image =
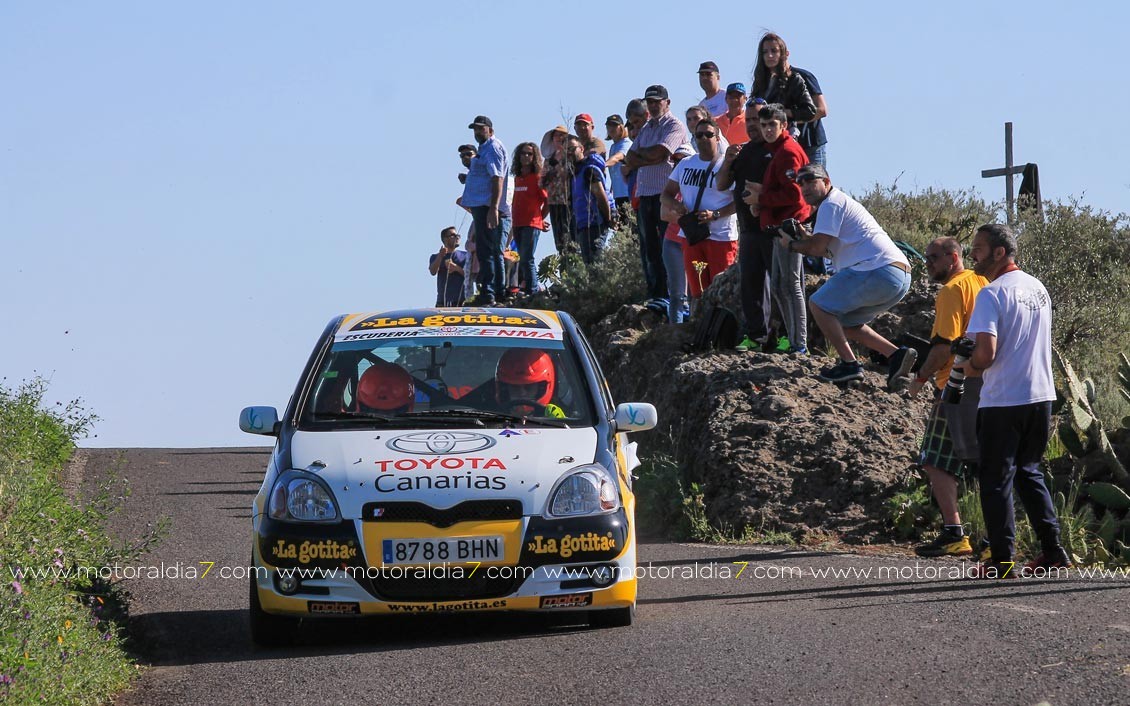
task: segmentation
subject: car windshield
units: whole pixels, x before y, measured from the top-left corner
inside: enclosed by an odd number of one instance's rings
[[[533,426],[566,427],[593,426],[594,404],[577,361],[577,354],[560,333],[552,339],[532,341],[467,336],[393,337],[368,340],[336,340],[319,367],[300,416],[300,429],[311,430],[354,428],[470,427]]]

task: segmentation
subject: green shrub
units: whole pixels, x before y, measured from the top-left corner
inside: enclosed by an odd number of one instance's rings
[[[538,278],[548,289],[534,297],[526,305],[532,308],[561,309],[571,314],[586,331],[603,318],[615,312],[624,304],[642,302],[646,296],[646,286],[641,266],[637,231],[629,223],[616,230],[608,247],[591,266],[584,263],[574,247],[563,255],[555,254],[543,259],[539,265]]]
[[[1117,392],[1118,352],[1130,349],[1130,312],[1127,295],[1130,290],[1130,219],[1126,214],[1114,215],[1072,202],[1068,204],[1046,204],[1044,219],[1027,213],[1018,224],[1019,258],[1021,266],[1045,283],[1053,303],[1053,341],[1083,377],[1092,377],[1096,387],[1096,413],[1108,428],[1115,428],[1130,409]]]
[[[949,190],[928,188],[922,191],[912,192],[899,191],[895,182],[887,187],[876,184],[867,192],[857,197],[893,239],[906,241],[921,252],[931,240],[940,237],[953,237],[964,243],[970,242],[977,226],[997,219],[1000,209],[999,205],[986,202],[971,190]]]
[[[74,441],[88,432],[94,419],[77,401],[45,408],[43,402],[47,384],[39,378],[12,389],[0,385],[0,553],[4,564],[0,587],[0,700],[10,699],[15,703],[100,703],[124,687],[135,670],[122,647],[123,594],[113,585],[94,576],[77,577],[71,572],[77,567],[106,567],[128,561],[147,549],[157,535],[149,535],[128,551],[115,545],[105,532],[105,521],[122,497],[122,489],[107,485],[81,505],[69,499],[63,489],[62,472],[74,449]]]

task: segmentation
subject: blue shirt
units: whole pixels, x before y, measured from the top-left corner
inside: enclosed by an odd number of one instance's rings
[[[625,198],[631,195],[630,188],[621,171],[622,162],[609,169],[611,177],[612,191],[615,198]],[[627,152],[632,144],[632,140],[626,137],[613,143],[610,149],[609,158],[613,157],[618,154]]]
[[[599,154],[589,154],[576,168],[572,188],[574,219],[579,228],[608,225],[604,220],[595,197],[590,190],[591,183],[598,181],[603,184],[606,198],[611,208],[611,185],[604,159]]]
[[[497,137],[492,136],[480,145],[478,153],[471,161],[461,202],[464,207],[491,206],[491,179],[498,177],[504,178],[500,202],[500,213],[509,213],[505,198],[508,186],[508,162],[506,149]]]
[[[799,135],[796,140],[804,149],[809,150],[827,143],[826,134],[821,120],[804,123],[799,126]],[[816,78],[811,72],[793,66],[792,70],[804,79],[815,103],[815,97],[823,93]]]

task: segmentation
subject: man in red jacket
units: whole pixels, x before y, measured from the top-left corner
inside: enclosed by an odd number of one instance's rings
[[[809,218],[810,209],[794,179],[797,172],[809,161],[803,149],[789,133],[787,116],[781,104],[769,104],[758,112],[760,126],[766,147],[773,155],[761,184],[748,184],[744,200],[755,214],[759,214],[760,226],[763,232],[770,233],[790,218],[803,222]],[[771,269],[771,288],[782,315],[788,336],[788,351],[807,354],[807,316],[805,302],[803,259],[800,254],[790,252],[776,242]],[[766,350],[781,350],[786,347],[775,341],[766,341]]]

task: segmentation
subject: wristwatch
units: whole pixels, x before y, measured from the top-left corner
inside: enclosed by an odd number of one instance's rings
[[[714,221],[718,220],[718,212],[717,210],[713,210],[709,213],[711,213],[711,220]]]

